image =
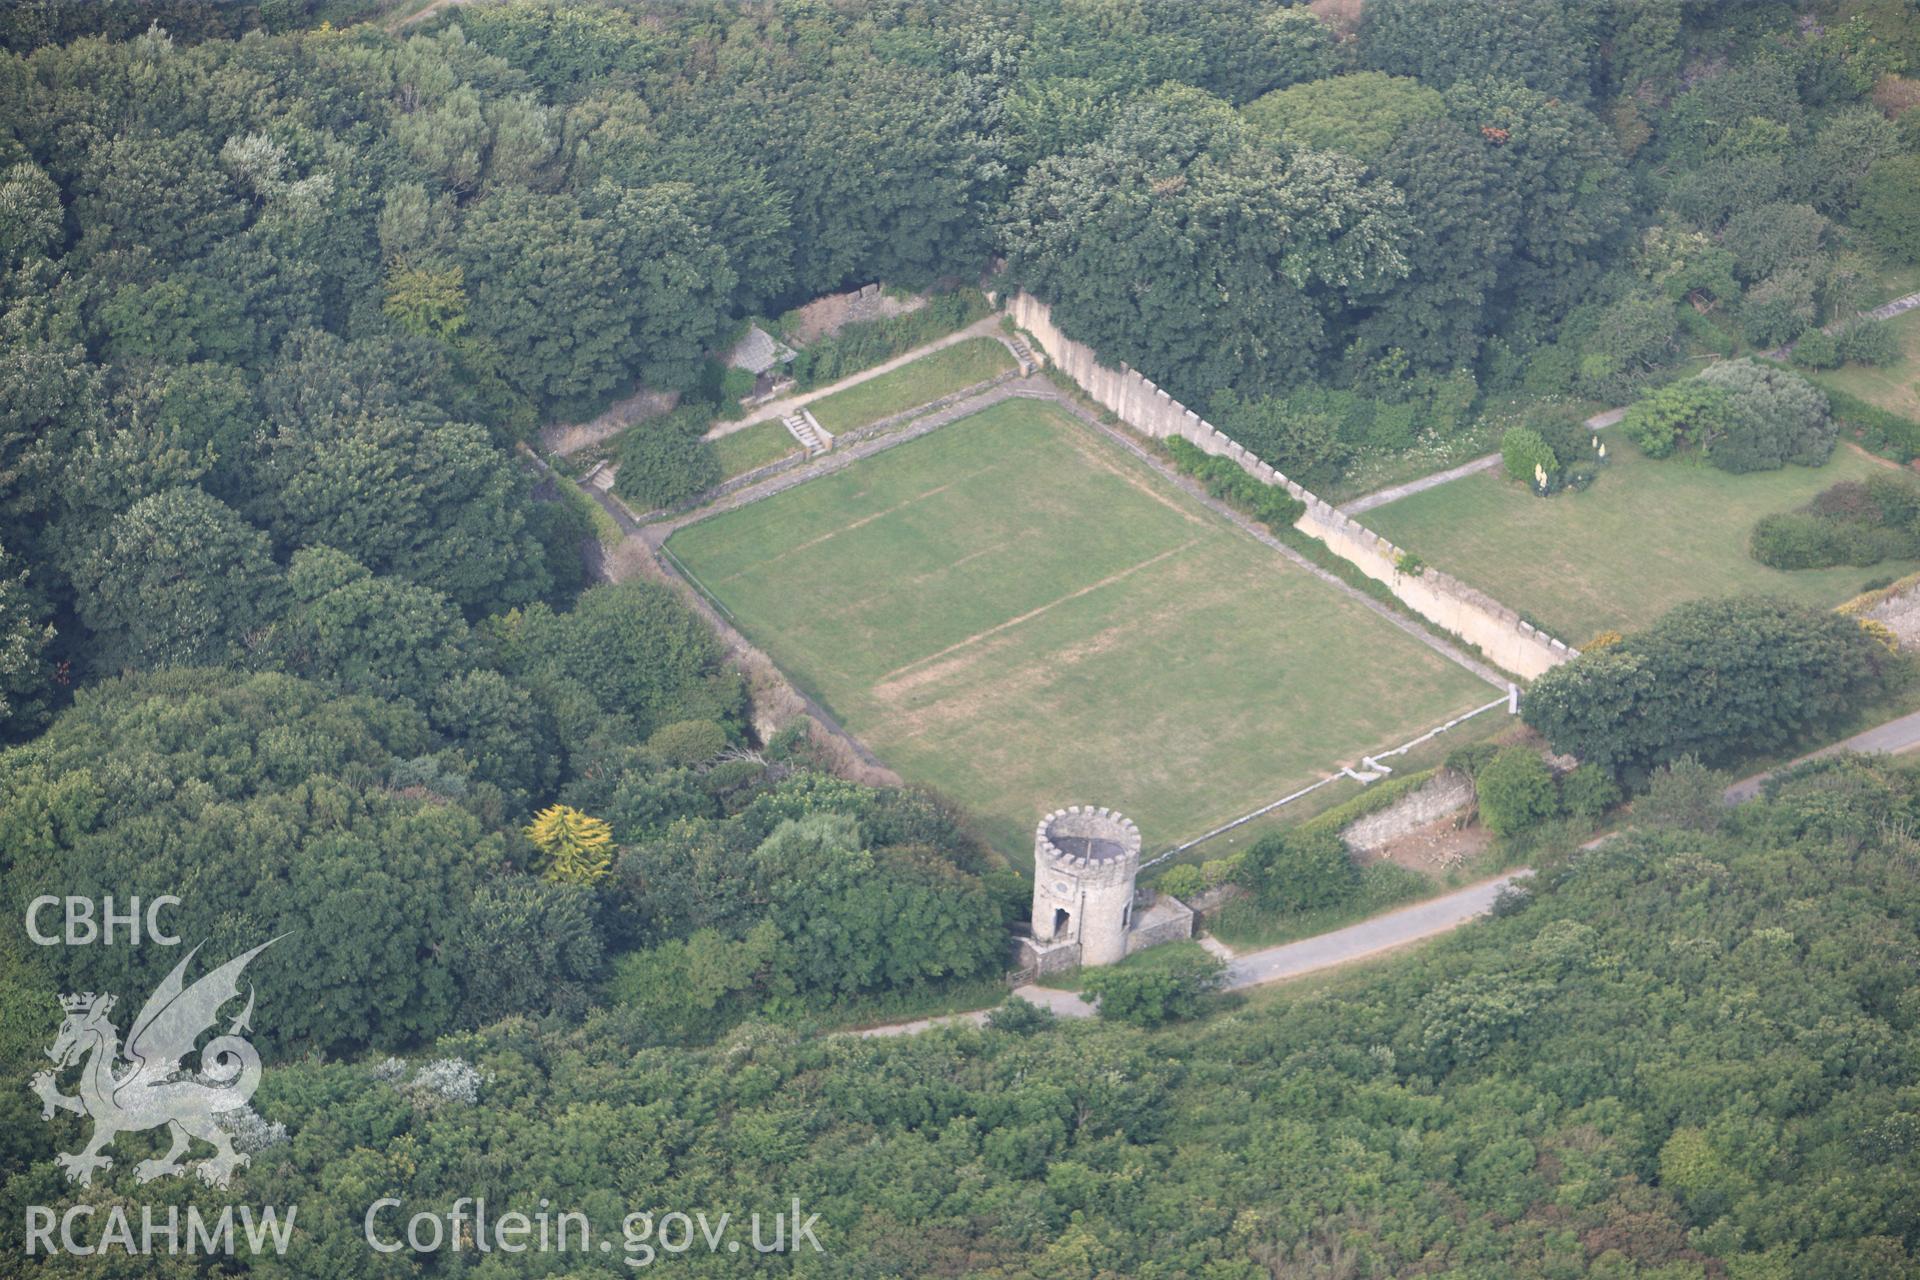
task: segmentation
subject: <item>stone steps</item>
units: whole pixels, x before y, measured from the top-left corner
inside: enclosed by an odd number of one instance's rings
[[[823,428],[809,411],[803,408],[782,418],[782,424],[797,442],[805,448],[810,456],[817,456],[831,449],[833,437]]]
[[[1038,370],[1039,364],[1029,345],[1021,335],[1015,334],[1009,339],[1009,345],[1019,362],[1022,375],[1030,375]]]

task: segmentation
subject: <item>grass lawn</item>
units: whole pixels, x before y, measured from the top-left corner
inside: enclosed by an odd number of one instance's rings
[[[836,435],[918,406],[989,379],[1016,367],[1012,356],[999,341],[986,337],[975,337],[940,350],[890,372],[810,403],[808,407],[826,430]]]
[[[780,460],[799,450],[799,444],[781,423],[776,420],[757,424],[712,440],[712,447],[721,465],[722,479],[730,479]]]
[[[1042,813],[1070,802],[1112,805],[1139,821],[1150,849],[1166,848],[1277,797],[1368,751],[1392,745],[1489,698],[1486,684],[1253,539],[1054,406],[1014,399],[843,470],[678,531],[669,545],[760,646],[906,779],[935,786],[974,814],[984,835],[1017,866],[1030,866],[1032,825]]]
[[[1889,322],[1900,339],[1905,358],[1890,367],[1882,368],[1854,365],[1815,375],[1815,381],[1853,395],[1887,411],[1920,421],[1920,308],[1895,317]]]
[[[1796,508],[1836,481],[1862,478],[1883,464],[1843,444],[1826,466],[1735,475],[1686,459],[1650,461],[1616,431],[1607,438],[1614,462],[1588,491],[1538,499],[1497,471],[1473,475],[1367,512],[1363,521],[1376,532],[1497,598],[1572,645],[1580,646],[1600,630],[1638,630],[1677,604],[1699,598],[1741,594],[1774,594],[1816,605],[1835,605],[1858,593],[1865,583],[1910,573],[1915,562],[1886,562],[1872,567],[1786,572],[1760,565],[1746,551],[1751,526],[1762,515]]]

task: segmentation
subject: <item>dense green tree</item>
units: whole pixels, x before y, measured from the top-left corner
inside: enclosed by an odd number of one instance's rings
[[[1720,74],[1703,77],[1671,102],[1661,136],[1671,155],[1689,169],[1699,168],[1702,161],[1714,160],[1734,165],[1773,160],[1776,180],[1785,180],[1777,162],[1791,147],[1791,138],[1805,127],[1794,70],[1787,58],[1760,56],[1723,69]]]
[[[62,232],[62,214],[58,188],[44,172],[29,161],[19,161],[0,171],[0,271],[9,271],[25,259],[44,256],[54,247]]]
[[[1592,114],[1570,101],[1512,84],[1486,82],[1458,85],[1446,95],[1452,118],[1488,142],[1503,185],[1516,211],[1513,227],[1514,256],[1502,283],[1541,309],[1563,309],[1600,273],[1605,254],[1625,227],[1629,208],[1616,141]]]
[[[50,526],[58,507],[59,477],[83,439],[104,426],[100,372],[86,363],[82,349],[31,342],[9,343],[0,352],[0,529],[4,529],[11,549],[36,564],[49,547]]]
[[[1502,0],[1467,8],[1441,0],[1370,0],[1363,11],[1357,41],[1366,64],[1443,88],[1458,82],[1494,79],[1518,82],[1546,94],[1584,99],[1588,94],[1596,39],[1596,7],[1558,0]]]
[[[383,312],[407,331],[441,339],[452,339],[466,326],[468,305],[464,285],[464,273],[459,266],[422,261],[397,263],[386,275]]]
[[[459,245],[474,331],[499,351],[507,381],[548,411],[571,413],[590,411],[632,382],[632,305],[617,230],[602,219],[584,215],[576,198],[565,194],[537,195],[511,187],[477,201],[462,222]]]
[[[1870,169],[1859,190],[1860,206],[1855,220],[1857,225],[1889,252],[1909,261],[1920,261],[1920,155],[1901,155],[1880,160]]]
[[[1202,399],[1216,388],[1232,386],[1245,395],[1268,394],[1306,376],[1326,342],[1326,314],[1345,301],[1375,291],[1403,272],[1401,202],[1389,186],[1368,180],[1353,162],[1314,151],[1283,155],[1251,142],[1246,129],[1223,104],[1188,91],[1165,93],[1126,109],[1105,140],[1037,165],[1014,196],[1004,230],[1012,273],[1055,307],[1055,322],[1111,359],[1143,369],[1185,398]]]
[[[1722,244],[1735,255],[1735,270],[1742,281],[1752,282],[1771,277],[1784,269],[1809,266],[1820,258],[1830,223],[1810,206],[1775,202],[1738,214],[1728,221],[1721,238]]]
[[[115,416],[136,424],[146,424],[185,451],[203,457],[207,468],[205,482],[210,491],[231,502],[240,497],[240,481],[252,449],[265,431],[249,385],[240,370],[225,364],[205,362],[180,365],[161,365],[128,371],[113,400]]]
[[[1612,6],[1610,41],[1602,50],[1607,59],[1613,83],[1624,92],[1638,92],[1642,86],[1664,86],[1676,79],[1685,59],[1684,0],[1624,0]]]
[[[79,178],[75,210],[82,229],[81,250],[95,252],[111,248],[141,247],[163,260],[184,261],[203,256],[224,238],[243,228],[247,215],[227,174],[221,170],[211,147],[195,132],[170,134],[132,134],[102,139],[87,153],[85,173]]]
[[[466,923],[464,905],[488,871],[506,860],[500,838],[440,798],[401,794],[377,785],[386,768],[426,746],[426,727],[417,715],[362,698],[342,698],[286,676],[196,670],[114,683],[83,697],[36,743],[0,757],[8,781],[0,821],[9,831],[8,887],[24,900],[40,892],[155,896],[172,892],[183,900],[167,923],[215,962],[284,934],[255,971],[264,1013],[255,1033],[267,1044],[333,1050],[435,1034],[460,1022],[458,990],[449,958]],[[179,956],[163,948],[54,947],[40,957],[64,989],[151,990]]]
[[[1728,390],[1696,378],[1669,384],[1653,391],[1628,407],[1621,428],[1648,457],[1668,458],[1681,444],[1703,447],[1722,437],[1729,428]]]
[[[980,974],[1000,959],[999,914],[979,881],[927,850],[897,849],[875,853],[865,849],[856,823],[848,816],[822,813],[780,824],[754,852],[756,875],[784,937],[779,964],[798,989],[848,993]]]
[[[1687,754],[1713,766],[1780,750],[1836,726],[1887,689],[1903,668],[1852,618],[1766,599],[1738,598],[1681,605],[1650,628],[1546,673],[1530,689],[1522,707],[1526,719],[1555,749],[1633,779]]]
[[[196,488],[174,488],[143,498],[114,519],[95,544],[74,563],[72,574],[80,619],[94,635],[94,662],[101,671],[232,662],[242,656],[257,630],[273,617],[280,588],[280,571],[271,558],[268,539],[225,504]]]
[[[528,529],[525,511],[527,479],[489,442],[483,428],[467,423],[432,424],[398,412],[373,416],[311,420],[301,430],[282,429],[271,438],[255,471],[251,510],[285,548],[328,546],[346,553],[377,574],[396,576],[444,593],[465,609],[482,610],[525,604],[545,592],[539,573],[541,556]]]
[[[424,707],[442,683],[463,665],[461,650],[468,629],[457,607],[439,592],[393,577],[377,577],[348,555],[324,546],[295,553],[285,580],[290,607],[275,625],[269,648],[274,667],[382,698],[405,697]]]
[[[589,892],[579,887],[554,884],[529,876],[501,876],[480,885],[467,905],[468,917],[449,958],[462,989],[462,1008],[467,1018],[483,1023],[514,1015],[581,1014],[604,959],[602,941],[595,926]]]
[[[796,285],[810,294],[875,278],[922,285],[941,275],[973,276],[985,262],[987,246],[979,215],[979,200],[999,176],[981,140],[958,78],[907,66],[873,63],[842,68],[813,63],[794,67],[791,79],[743,83],[707,106],[694,140],[711,151],[764,167],[767,180],[785,195],[792,228],[787,240]]]
[[[1182,74],[1180,78],[1235,103],[1246,103],[1267,91],[1329,76],[1339,69],[1341,58],[1334,35],[1329,26],[1303,7],[1273,8],[1240,0],[1217,0],[1213,3],[1195,3],[1191,0],[1160,0],[1150,8],[1150,25],[1177,32],[1193,42],[1194,52],[1205,64],[1198,74]]]
[[[694,386],[704,354],[719,337],[721,314],[734,292],[736,279],[726,253],[700,220],[708,211],[693,188],[685,183],[669,183],[615,196],[606,187],[596,189],[596,200],[605,204],[606,217],[618,230],[619,252],[632,305],[630,366],[649,386],[682,389]]]
[[[1708,305],[1730,301],[1739,294],[1732,252],[1704,233],[1665,225],[1648,228],[1643,237],[1637,264],[1641,276],[1674,302],[1693,301]]]
[[[633,14],[617,9],[537,2],[501,4],[462,17],[461,27],[473,43],[527,74],[548,98],[570,98],[582,87],[602,82],[618,73],[634,74],[646,70],[661,53],[659,37]]]
[[[528,692],[494,670],[465,670],[448,677],[433,693],[427,708],[433,727],[457,745],[470,764],[476,778],[499,787],[511,801],[513,814],[523,813],[532,799],[546,795],[557,778],[556,745],[549,719]]]
[[[55,634],[44,603],[31,588],[28,573],[0,545],[0,741],[14,741],[40,729],[53,696],[53,675],[44,653]]]
[[[1376,162],[1376,169],[1404,194],[1411,228],[1406,248],[1410,273],[1356,325],[1355,347],[1370,358],[1391,350],[1402,351],[1416,367],[1446,369],[1469,365],[1478,358],[1487,326],[1487,308],[1513,250],[1521,194],[1504,176],[1502,159],[1492,141],[1454,121],[1430,120],[1409,125]]]
[[[1573,390],[1583,395],[1616,402],[1627,397],[1674,357],[1679,323],[1670,299],[1640,288],[1631,288],[1608,302],[1581,309],[1564,325],[1560,341],[1577,343],[1580,354]]]
[[[1820,125],[1810,145],[1795,154],[1791,177],[1797,189],[1811,204],[1830,216],[1845,217],[1858,205],[1864,183],[1876,164],[1901,152],[1898,130],[1879,110],[1863,106],[1841,110]]]
[[[534,681],[567,680],[585,688],[606,712],[625,718],[640,739],[661,725],[696,718],[731,723],[738,714],[742,693],[739,677],[722,666],[722,651],[711,630],[666,587],[642,582],[595,586],[582,594],[572,612],[558,613],[536,604],[516,623],[508,640],[507,662]]]
[[[1385,151],[1411,126],[1443,116],[1444,102],[1439,91],[1416,80],[1373,72],[1360,72],[1296,85],[1267,94],[1243,107],[1243,115],[1258,132],[1290,148],[1334,149],[1361,160],[1373,160]]]

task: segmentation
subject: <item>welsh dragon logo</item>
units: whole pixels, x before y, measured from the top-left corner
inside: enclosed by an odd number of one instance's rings
[[[201,1181],[225,1188],[234,1169],[249,1162],[249,1156],[236,1151],[216,1116],[244,1108],[256,1089],[262,1072],[258,1052],[240,1032],[249,1031],[255,996],[250,985],[246,1005],[224,1034],[209,1041],[198,1053],[202,1070],[194,1076],[180,1067],[202,1033],[212,1028],[223,1005],[238,996],[239,979],[247,964],[277,938],[238,956],[183,989],[183,973],[199,949],[196,945],[157,988],[138,1014],[122,1050],[118,1030],[108,1016],[117,1001],[114,995],[89,993],[61,997],[65,1019],[48,1054],[59,1071],[83,1060],[77,1097],[58,1093],[55,1071],[40,1071],[31,1086],[43,1103],[43,1119],[52,1119],[56,1108],[91,1117],[95,1125],[89,1142],[78,1154],[58,1153],[56,1159],[70,1181],[89,1186],[95,1170],[109,1168],[113,1159],[102,1153],[118,1134],[168,1126],[172,1144],[163,1157],[140,1161],[135,1170],[141,1183],[184,1172],[183,1157],[195,1137],[215,1147],[215,1154],[194,1166]]]

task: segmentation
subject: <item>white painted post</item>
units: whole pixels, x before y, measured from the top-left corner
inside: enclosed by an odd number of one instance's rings
[[[1517,714],[1519,703],[1518,689],[1516,683],[1508,682],[1508,713],[1512,715]]]

